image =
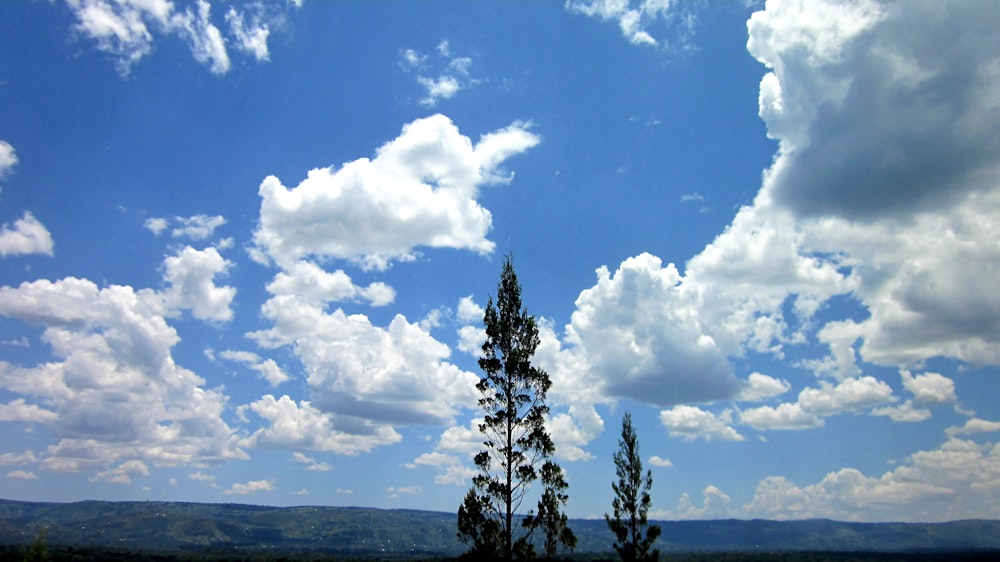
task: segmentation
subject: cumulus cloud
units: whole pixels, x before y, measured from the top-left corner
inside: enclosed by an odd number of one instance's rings
[[[261,197],[260,221],[254,237],[257,248],[286,270],[305,257],[349,259],[373,269],[384,269],[393,261],[413,259],[418,246],[461,248],[489,254],[495,245],[485,237],[492,224],[491,214],[476,201],[478,187],[484,184],[510,181],[498,168],[503,161],[536,145],[540,138],[529,131],[529,125],[519,122],[484,136],[474,146],[445,115],[436,115],[407,123],[399,137],[378,148],[374,159],[362,158],[335,168],[313,169],[299,185],[289,190],[275,176],[266,177],[258,189]]]
[[[291,296],[318,304],[347,301],[366,301],[373,306],[384,306],[392,303],[395,298],[395,289],[381,282],[374,282],[365,287],[358,286],[353,283],[351,277],[342,270],[328,272],[316,264],[306,261],[298,261],[276,275],[274,279],[267,287],[269,293],[279,296]]]
[[[692,402],[705,402],[729,398],[738,392],[740,386],[724,353],[712,336],[704,331],[696,304],[681,284],[681,278],[673,264],[663,267],[659,259],[647,253],[625,261],[613,275],[605,266],[597,270],[598,281],[595,286],[580,293],[565,338],[572,354],[582,356],[580,363],[587,365],[599,381],[605,394],[663,406]]]
[[[844,468],[830,473],[814,484],[799,486],[779,475],[760,480],[752,501],[743,507],[742,516],[779,519],[822,518],[859,520],[944,521],[996,514],[996,498],[1000,488],[1000,448],[991,444],[981,445],[974,442],[952,438],[936,449],[918,452],[909,456],[898,467],[879,476],[869,476],[854,468]]]
[[[21,218],[14,221],[13,225],[5,224],[0,228],[0,256],[39,254],[52,256],[54,243],[50,233],[46,227],[29,212],[25,212]]]
[[[217,74],[229,72],[231,62],[223,33],[212,19],[212,4],[205,0],[198,0],[181,10],[168,0],[66,0],[66,4],[76,18],[74,32],[96,42],[97,49],[112,56],[120,73],[127,77],[134,65],[153,51],[158,36],[176,36],[187,43],[195,59]],[[255,2],[244,6],[249,14],[232,7],[224,14],[231,31],[230,41],[241,51],[249,54],[259,61],[269,60],[267,42],[270,32],[269,21],[280,21],[280,6]]]
[[[782,403],[775,407],[769,406],[763,406],[741,411],[739,417],[741,423],[749,425],[758,430],[793,430],[814,428],[825,425],[823,420],[813,413],[806,411],[799,403]]]
[[[397,314],[386,329],[372,324],[365,315],[347,315],[341,308],[326,314],[324,308],[290,295],[275,296],[263,305],[263,315],[274,323],[274,328],[253,333],[252,337],[265,347],[290,345],[305,367],[313,405],[321,410],[391,424],[449,424],[459,409],[475,403],[477,375],[459,369],[447,360],[451,349],[433,338],[426,330]]]
[[[236,288],[228,286],[216,286],[215,277],[226,273],[233,263],[224,259],[215,248],[210,247],[204,250],[198,250],[187,246],[174,255],[164,259],[164,280],[169,285],[164,294],[165,303],[168,308],[178,310],[189,309],[194,317],[203,320],[222,322],[231,320],[233,315],[230,305],[236,294]]]
[[[414,495],[421,494],[423,491],[420,486],[403,486],[399,487],[391,486],[386,489],[386,493],[388,497],[394,499],[404,495]]]
[[[669,459],[659,457],[661,456],[654,455],[648,459],[648,462],[651,466],[661,468],[668,468],[674,465]]]
[[[671,436],[682,438],[689,441],[701,438],[707,441],[745,441],[744,437],[737,432],[731,425],[731,413],[727,411],[719,416],[694,406],[680,405],[668,410],[660,411],[660,421],[668,429]]]
[[[10,478],[28,480],[35,480],[39,478],[34,472],[22,470],[12,470],[14,471],[8,472],[7,477]]]
[[[8,142],[0,140],[0,179],[1,179],[18,163],[18,158],[13,146]]]
[[[860,357],[866,361],[902,367],[913,366],[930,357],[943,356],[977,364],[1000,364],[996,326],[1000,325],[1000,299],[976,280],[988,278],[1000,260],[995,243],[1000,206],[1000,150],[991,131],[998,127],[997,103],[1000,80],[994,57],[1000,38],[989,31],[997,22],[974,3],[963,3],[945,11],[939,3],[878,4],[874,2],[838,3],[816,1],[775,3],[754,14],[748,24],[750,53],[771,69],[760,84],[760,114],[780,148],[753,208],[767,217],[785,210],[793,216],[800,251],[825,256],[849,270],[853,294],[870,313],[865,321],[843,320],[838,331],[855,337],[825,341],[843,365],[845,348],[860,339]]]
[[[696,7],[668,1],[656,0],[567,0],[566,7],[569,11],[616,23],[624,36],[631,44],[653,46],[662,45],[675,49],[691,49],[690,40],[694,33],[697,21]],[[659,24],[665,31],[669,31],[676,37],[671,41],[661,37],[658,41],[648,30]]]
[[[114,285],[102,289],[87,279],[66,278],[58,281],[39,280],[14,287],[0,287],[0,314],[43,327],[42,338],[55,358],[30,366],[17,366],[0,361],[0,387],[22,397],[7,405],[6,413],[47,423],[60,440],[50,447],[41,467],[58,471],[93,471],[108,480],[123,480],[135,471],[116,472],[110,466],[138,467],[134,462],[175,465],[246,457],[237,446],[233,430],[221,419],[227,398],[218,390],[204,388],[204,379],[175,363],[170,350],[180,341],[176,331],[166,323],[163,297],[154,291]]]
[[[340,420],[332,414],[320,411],[307,401],[297,402],[285,395],[277,399],[272,395],[265,395],[260,399],[241,408],[241,412],[248,409],[267,422],[266,426],[260,428],[241,442],[246,446],[269,449],[296,449],[329,452],[351,455],[370,451],[377,446],[395,443],[401,440],[401,436],[390,426],[374,424],[355,419]]]

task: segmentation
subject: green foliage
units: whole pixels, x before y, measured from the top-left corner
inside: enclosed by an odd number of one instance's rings
[[[654,542],[661,533],[660,525],[648,525],[647,513],[651,505],[650,490],[652,486],[652,475],[650,470],[643,475],[637,435],[632,425],[630,413],[626,413],[623,418],[621,436],[618,450],[614,455],[614,459],[618,481],[612,485],[615,496],[612,503],[613,516],[605,515],[606,523],[616,537],[615,548],[623,562],[658,560],[659,553],[657,549],[650,550]]]
[[[25,554],[23,558],[24,562],[42,562],[49,559],[48,551],[45,543],[45,539],[48,529],[43,527],[38,533],[34,541]]]
[[[522,307],[521,288],[514,270],[512,259],[508,254],[498,285],[496,302],[490,297],[484,314],[485,340],[479,365],[484,374],[477,386],[480,393],[478,404],[484,411],[484,419],[479,428],[485,438],[484,449],[475,456],[475,463],[479,472],[473,479],[473,487],[459,511],[459,537],[475,550],[491,549],[502,559],[532,558],[534,553],[530,538],[535,526],[548,519],[557,520],[559,506],[565,504],[565,485],[558,466],[549,460],[556,449],[543,423],[549,411],[545,401],[551,382],[546,372],[533,366],[531,360],[540,342],[535,318]],[[521,522],[527,524],[527,533],[515,539],[515,518],[530,487],[540,476],[539,463],[548,468],[550,475],[558,473],[561,486],[552,496],[543,495],[544,505],[539,505],[539,514],[546,513],[546,519],[531,514]],[[550,477],[544,484],[547,492],[556,482]],[[572,532],[562,534],[569,540]],[[494,531],[499,539],[493,542]]]

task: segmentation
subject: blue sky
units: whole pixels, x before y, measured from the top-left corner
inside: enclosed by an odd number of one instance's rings
[[[653,479],[654,516],[661,518],[809,518],[927,521],[1000,516],[1000,411],[997,404],[1000,357],[1000,144],[1000,12],[980,1],[700,3],[583,1],[563,3],[322,2],[259,3],[69,0],[0,4],[0,497],[30,500],[141,499],[456,509],[471,478],[482,307],[495,288],[505,254],[513,254],[526,305],[543,326],[536,363],[552,376],[550,428],[570,484],[569,515],[592,518],[609,510],[620,416],[631,411]]]

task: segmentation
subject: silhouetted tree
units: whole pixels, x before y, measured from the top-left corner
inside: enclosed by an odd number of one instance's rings
[[[484,374],[477,385],[480,395],[478,404],[484,411],[484,421],[479,425],[486,449],[476,454],[475,463],[479,472],[473,479],[473,486],[459,510],[459,538],[476,550],[493,548],[496,556],[506,560],[534,557],[530,537],[536,526],[559,517],[559,506],[565,504],[566,485],[559,467],[549,459],[556,449],[543,423],[549,410],[545,400],[551,382],[547,374],[530,363],[540,341],[535,320],[521,305],[521,288],[514,270],[512,258],[507,255],[497,289],[496,303],[489,297],[484,315],[485,339],[479,364]],[[532,483],[540,477],[538,465],[543,465],[542,477],[545,487],[537,516],[531,513],[520,523],[528,530],[515,539],[515,518]],[[573,534],[560,529],[560,536],[568,540]],[[550,488],[556,496],[545,495]]]
[[[650,491],[652,486],[652,475],[650,470],[643,475],[637,435],[632,425],[630,413],[626,413],[623,418],[621,436],[618,450],[614,455],[614,459],[618,481],[612,485],[615,496],[612,503],[613,516],[605,515],[605,519],[609,527],[616,537],[615,547],[623,562],[644,561],[656,561],[660,553],[656,550],[649,551],[657,537],[661,534],[661,528],[657,525],[648,525],[647,513],[651,505]]]
[[[565,481],[562,470],[556,463],[548,461],[541,467],[540,476],[543,487],[542,495],[538,503],[538,510],[537,515],[530,515],[523,520],[524,527],[532,528],[538,526],[543,532],[543,548],[546,557],[552,559],[558,554],[560,543],[566,549],[571,551],[575,548],[577,541],[575,534],[568,526],[568,516],[561,510],[568,500],[568,495],[566,491],[568,485]]]

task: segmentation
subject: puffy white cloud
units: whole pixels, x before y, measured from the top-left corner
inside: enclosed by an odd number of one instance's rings
[[[746,401],[760,401],[781,395],[790,390],[791,386],[788,381],[779,379],[756,372],[749,375],[743,387],[736,397],[737,400]]]
[[[363,300],[367,301],[373,306],[383,306],[391,303],[395,298],[395,290],[382,282],[374,282],[363,288],[352,283],[351,277],[342,270],[328,272],[312,262],[298,261],[283,271],[278,273],[266,289],[273,295],[293,295],[300,299],[319,304],[331,302]]]
[[[212,4],[205,0],[199,0],[180,11],[170,0],[65,0],[76,19],[74,31],[95,41],[98,49],[113,56],[120,74],[127,76],[135,64],[153,51],[154,43],[158,35],[177,36],[187,42],[195,59],[217,74],[228,73],[231,63],[222,32],[212,21]],[[232,33],[231,40],[239,50],[249,54],[259,61],[267,61],[269,57],[267,43],[270,31],[268,21],[280,19],[280,6],[256,2],[246,6],[251,13],[249,25],[245,23],[245,13],[230,7],[225,16]]]
[[[229,495],[247,495],[259,492],[270,492],[276,489],[273,478],[272,480],[263,480],[249,481],[246,483],[234,483],[230,489],[224,491],[223,493]]]
[[[872,415],[888,417],[894,421],[899,422],[920,422],[932,418],[932,413],[928,409],[915,406],[913,400],[908,400],[897,406],[886,406],[872,410]]]
[[[906,367],[938,355],[973,363],[1000,364],[1000,297],[977,280],[989,278],[1000,262],[1000,250],[995,246],[1000,222],[1000,151],[992,133],[999,125],[1000,77],[993,54],[1000,46],[1000,38],[988,31],[997,25],[996,14],[985,12],[975,3],[963,3],[948,9],[933,1],[897,3],[772,2],[748,22],[750,52],[772,70],[761,82],[760,113],[771,136],[779,141],[779,151],[754,206],[758,214],[773,216],[782,208],[793,215],[801,249],[848,269],[854,295],[869,313],[864,321],[842,320],[837,340],[822,340],[831,345],[831,365],[839,365],[848,377],[856,374],[849,348],[861,338],[860,355],[867,362]]]
[[[167,219],[160,217],[152,217],[144,220],[143,227],[145,228],[157,236],[167,229],[169,225],[169,221]]]
[[[667,468],[673,466],[673,463],[668,459],[655,455],[648,459],[648,463],[652,466],[660,468]]]
[[[484,316],[485,310],[473,300],[472,295],[460,298],[457,308],[456,314],[459,321],[469,323],[482,323]]]
[[[68,278],[58,281],[41,280],[0,289],[0,314],[44,327],[42,337],[56,358],[33,366],[16,366],[0,361],[0,387],[25,397],[16,410],[46,420],[60,440],[49,449],[42,468],[64,471],[96,470],[115,478],[107,467],[132,461],[169,465],[246,458],[236,445],[233,431],[221,418],[227,399],[220,391],[204,389],[205,380],[174,362],[170,350],[179,340],[176,331],[165,322],[163,297],[153,291],[113,285],[102,289],[85,279]],[[48,407],[43,411],[34,403],[33,397]],[[59,416],[54,419],[44,411],[53,411]]]
[[[950,436],[963,435],[971,435],[981,433],[996,432],[1000,432],[1000,422],[985,420],[978,418],[971,418],[962,427],[951,427],[946,430],[946,434]]]
[[[226,273],[232,263],[222,257],[216,249],[211,247],[200,251],[188,246],[164,260],[164,280],[170,285],[164,294],[165,304],[171,309],[189,309],[196,318],[203,320],[222,322],[231,320],[233,314],[230,305],[236,293],[236,288],[228,286],[217,286],[214,281],[215,277]]]
[[[286,395],[278,399],[271,395],[266,395],[245,407],[268,422],[267,426],[260,428],[242,442],[245,446],[263,448],[313,450],[349,455],[372,451],[377,446],[395,443],[402,439],[389,425],[378,425],[355,419],[340,420],[335,416],[318,410],[308,401],[296,402]],[[346,426],[347,431],[342,431],[340,426]]]
[[[665,41],[669,48],[671,44],[662,38],[658,41],[647,29],[658,23],[662,23],[664,28],[670,28],[676,36],[674,48],[683,49],[691,49],[689,42],[695,28],[697,19],[692,7],[670,1],[658,0],[568,0],[565,5],[570,11],[617,23],[624,36],[633,44],[655,46]]]
[[[955,393],[954,382],[949,378],[937,373],[929,372],[913,376],[909,371],[904,370],[900,372],[904,388],[914,396],[914,401],[921,404],[945,404],[957,402]]]
[[[768,477],[760,481],[752,501],[741,508],[743,516],[779,519],[824,518],[856,520],[943,521],[997,514],[996,501],[1000,488],[1000,446],[989,444],[984,445],[952,438],[937,449],[918,452],[908,457],[896,468],[877,477],[868,476],[854,468],[845,468],[829,473],[817,483],[801,487],[780,476]]]
[[[864,376],[844,380],[835,385],[822,381],[819,388],[806,388],[801,391],[798,398],[798,404],[807,412],[822,416],[828,416],[844,412],[849,412],[866,409],[887,403],[895,400],[891,388],[885,383],[870,376]]]
[[[497,169],[503,161],[536,145],[540,139],[522,122],[483,136],[474,146],[445,115],[436,115],[407,123],[400,136],[379,148],[374,159],[362,158],[335,168],[313,169],[299,185],[289,190],[274,176],[267,177],[260,185],[261,206],[259,226],[254,235],[256,246],[286,270],[303,257],[351,259],[369,268],[385,269],[392,261],[413,259],[416,246],[459,248],[485,253],[491,252],[495,244],[484,237],[492,225],[491,214],[475,201],[479,185],[510,180]]]
[[[420,325],[411,323],[398,314],[386,328],[373,325],[364,314],[347,315],[341,308],[327,314],[325,307],[291,295],[278,295],[268,300],[262,307],[262,315],[275,323],[272,328],[250,334],[264,347],[291,346],[305,368],[313,406],[321,410],[388,424],[449,424],[460,409],[476,403],[478,377],[447,362],[451,349],[435,339]]]
[[[604,267],[597,270],[598,281],[594,287],[582,291],[576,301],[576,308],[567,327],[565,341],[571,346],[569,352],[580,357],[579,363],[587,366],[599,381],[604,394],[663,406],[691,402],[704,402],[729,398],[737,394],[740,384],[734,375],[725,355],[711,335],[705,332],[696,302],[692,302],[674,265],[662,267],[660,259],[647,253],[624,261],[613,275]]]
[[[35,480],[39,478],[34,472],[21,470],[14,470],[7,474],[8,478],[20,479],[29,480]]]
[[[739,417],[741,423],[749,425],[758,430],[786,430],[805,429],[817,427],[824,425],[823,420],[813,413],[805,411],[799,403],[781,403],[777,407],[763,406],[741,411]]]
[[[688,441],[700,438],[710,441],[718,440],[723,441],[745,441],[744,437],[731,427],[728,412],[724,412],[720,417],[710,412],[696,407],[684,405],[678,405],[669,410],[660,411],[660,421],[668,429],[671,436],[680,437]]]
[[[0,256],[38,254],[52,256],[54,243],[50,233],[46,227],[29,212],[25,212],[21,219],[14,221],[13,226],[5,223],[0,229]]]
[[[57,413],[42,408],[34,404],[27,404],[23,398],[19,398],[12,401],[7,404],[0,404],[0,421],[9,422],[27,422],[46,423],[55,421],[58,417]]]

